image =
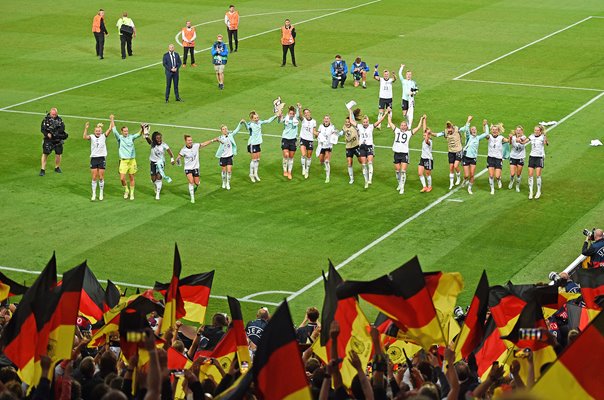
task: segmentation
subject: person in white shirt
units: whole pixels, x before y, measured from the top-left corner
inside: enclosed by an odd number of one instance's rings
[[[302,154],[301,159],[302,169],[302,173],[305,179],[309,177],[309,172],[312,159],[313,145],[313,140],[317,137],[316,122],[311,115],[311,111],[307,108],[303,108],[303,116],[301,120],[300,139],[300,149]]]
[[[383,70],[383,77],[379,77],[378,66],[376,64],[374,71],[374,79],[380,82],[379,99],[379,109],[378,120],[382,121],[381,120],[384,115],[384,110],[392,107],[393,91],[393,84],[396,80],[396,76],[390,76],[390,72],[387,70]],[[376,125],[379,130],[381,127],[381,123]]]
[[[362,165],[362,169],[365,180],[365,184],[364,188],[366,189],[372,184],[373,172],[374,145],[373,140],[373,133],[374,129],[381,124],[386,115],[382,113],[378,120],[373,124],[370,124],[368,116],[364,115],[361,120],[361,124],[358,124],[353,113],[352,109],[349,109],[349,119],[351,124],[357,128],[359,137],[359,159]],[[391,107],[387,107],[387,112],[391,112]]]
[[[195,202],[195,193],[199,185],[200,181],[199,166],[200,168],[199,157],[199,150],[214,142],[218,141],[217,137],[208,141],[200,143],[193,143],[193,138],[189,135],[184,135],[185,145],[179,152],[176,162],[180,166],[180,159],[184,158],[184,170],[187,177],[191,204]]]
[[[222,188],[230,191],[231,186],[230,185],[232,173],[233,158],[237,153],[237,147],[235,137],[240,130],[242,126],[245,126],[246,122],[243,118],[237,126],[234,131],[230,132],[229,131],[226,125],[221,125],[221,134],[217,139],[220,144],[215,156],[219,159],[219,165],[221,166]]]
[[[321,164],[324,166],[326,176],[325,183],[330,183],[330,162],[333,145],[337,143],[339,134],[337,130],[330,120],[330,116],[326,115],[323,120],[323,122],[318,128],[318,134],[317,141],[318,139],[317,155]]]
[[[99,122],[95,127],[93,135],[88,135],[87,131],[90,125],[88,121],[86,122],[83,134],[83,139],[90,141],[91,148],[90,159],[90,167],[92,178],[92,191],[91,202],[96,200],[97,181],[100,189],[99,196],[99,200],[103,201],[104,193],[104,174],[106,166],[107,147],[106,146],[106,138],[111,132],[114,126],[114,118],[112,114],[110,117],[110,126],[104,134],[102,130],[103,124]]]
[[[399,129],[392,121],[392,113],[388,112],[388,126],[394,131],[394,140],[392,148],[394,155],[394,159],[393,161],[398,185],[397,190],[400,194],[404,194],[407,167],[409,162],[409,143],[411,136],[415,134],[419,131],[421,126],[426,130],[425,121],[425,116],[422,116],[416,128],[410,130],[407,124],[407,121],[402,121]]]
[[[165,160],[164,155],[167,151],[171,158],[171,163],[173,166],[175,162],[173,153],[167,143],[163,142],[163,137],[161,133],[157,131],[154,131],[150,138],[147,132],[145,132],[144,136],[146,140],[151,146],[150,157],[149,156],[150,164],[150,176],[155,188],[155,199],[159,200],[164,178],[169,184],[172,180],[169,176],[165,175],[164,169],[165,165]]]
[[[491,126],[491,132],[486,138],[488,141],[488,152],[487,163],[489,174],[490,195],[494,194],[494,181],[496,178],[499,190],[502,187],[501,176],[503,157],[503,142],[507,143],[509,139],[502,136],[505,131],[503,124],[499,123]]]
[[[402,111],[403,115],[407,120],[408,125],[411,126],[413,123],[415,96],[419,90],[416,83],[412,78],[412,72],[408,70],[403,77],[403,71],[406,64],[401,64],[398,73],[400,81],[401,79],[402,91]]]
[[[433,168],[432,141],[433,131],[429,128],[425,128],[423,138],[421,155],[418,167],[418,173],[422,188],[420,192],[432,192],[432,181],[431,172]],[[427,123],[427,117],[424,117],[424,127]]]
[[[528,180],[529,190],[529,199],[533,199],[533,175],[536,175],[537,179],[537,189],[534,198],[538,200],[541,196],[541,187],[542,183],[541,176],[542,170],[544,166],[545,150],[545,146],[550,144],[549,143],[546,136],[546,129],[541,124],[534,127],[534,133],[527,138],[524,142],[525,144],[530,143],[531,145],[531,150],[529,156],[529,163],[528,168],[529,176]]]
[[[522,126],[518,125],[508,139],[511,146],[509,164],[510,162],[510,182],[507,189],[513,189],[515,182],[516,186],[516,192],[520,192],[521,174],[523,169],[526,150],[525,152],[526,137],[524,134],[524,130]]]

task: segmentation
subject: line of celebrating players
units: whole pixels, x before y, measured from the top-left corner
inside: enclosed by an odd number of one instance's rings
[[[179,164],[183,160],[191,202],[195,203],[195,193],[200,183],[199,172],[199,150],[215,142],[220,144],[214,156],[219,159],[223,189],[230,190],[233,160],[237,153],[236,136],[244,126],[248,133],[247,151],[250,155],[249,177],[252,183],[260,182],[259,169],[263,141],[262,126],[277,120],[283,127],[281,140],[283,176],[291,181],[295,154],[299,145],[301,152],[301,170],[303,178],[308,179],[314,152],[325,172],[325,184],[330,182],[332,152],[340,137],[344,137],[349,183],[353,184],[355,180],[353,165],[354,157],[361,164],[365,190],[371,185],[373,180],[374,132],[386,118],[394,137],[392,148],[397,185],[396,190],[401,194],[405,193],[410,139],[419,131],[423,132],[421,154],[418,165],[418,174],[422,187],[421,192],[430,192],[432,188],[433,157],[432,152],[433,138],[443,137],[447,140],[449,168],[449,191],[458,185],[467,186],[468,194],[473,194],[474,178],[480,140],[488,140],[487,164],[489,173],[490,194],[495,194],[495,186],[502,188],[501,172],[504,156],[504,143],[509,143],[510,182],[508,188],[520,191],[521,176],[526,156],[526,144],[531,145],[528,164],[529,174],[529,199],[541,197],[541,171],[544,165],[544,146],[548,144],[544,127],[537,125],[530,137],[525,136],[522,126],[518,126],[509,137],[505,137],[503,124],[488,125],[487,120],[483,120],[483,133],[479,135],[476,126],[470,126],[473,117],[469,116],[464,126],[458,127],[448,121],[443,131],[435,133],[427,125],[427,116],[423,115],[413,130],[405,119],[397,127],[392,119],[392,110],[388,106],[375,123],[370,123],[368,115],[360,116],[360,109],[347,108],[349,113],[341,129],[335,127],[329,115],[325,115],[321,123],[317,125],[308,108],[304,108],[298,103],[283,114],[283,104],[276,106],[272,117],[262,121],[255,111],[250,112],[248,121],[242,119],[233,131],[229,131],[226,125],[221,125],[221,135],[205,142],[195,143],[190,135],[184,135],[185,144],[174,158],[174,154],[157,131],[150,135],[149,124],[142,124],[139,133],[131,134],[125,125],[118,131],[112,114],[109,128],[103,133],[102,124],[96,126],[92,135],[88,135],[89,122],[86,122],[83,138],[90,141],[91,146],[92,200],[97,200],[97,186],[100,190],[98,199],[103,201],[105,160],[107,153],[106,139],[112,132],[118,143],[120,160],[119,171],[125,199],[133,200],[137,167],[134,141],[142,136],[150,145],[150,175],[155,187],[155,198],[159,201],[163,181],[171,182],[171,178],[165,174],[165,153],[169,154],[171,164]],[[537,187],[533,197],[533,178],[535,174]],[[460,174],[463,165],[463,182]]]

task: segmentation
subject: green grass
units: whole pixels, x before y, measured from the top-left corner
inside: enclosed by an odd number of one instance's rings
[[[369,81],[369,89],[330,89],[329,65],[337,52],[350,63],[357,54],[381,68],[397,69],[401,61],[410,66],[420,86],[416,114],[427,112],[430,126],[438,130],[448,119],[462,124],[467,115],[503,122],[509,130],[519,123],[530,129],[540,120],[559,120],[595,97],[598,92],[456,81],[451,79],[504,54],[591,15],[604,15],[604,6],[598,1],[565,2],[560,0],[527,4],[521,1],[434,0],[404,4],[386,0],[298,25],[297,68],[280,68],[279,33],[275,31],[240,41],[240,51],[228,59],[225,91],[218,91],[207,51],[197,54],[198,68],[181,70],[181,94],[186,103],[163,104],[164,78],[161,64],[11,108],[14,113],[0,111],[3,152],[0,162],[0,265],[39,271],[55,249],[61,272],[86,258],[98,278],[150,285],[156,280],[170,280],[173,244],[178,241],[183,259],[183,275],[216,269],[213,294],[241,297],[263,291],[297,291],[320,275],[328,260],[339,263],[448,192],[447,155],[435,153],[434,192],[420,196],[416,169],[419,153],[412,151],[406,195],[397,195],[389,148],[377,148],[373,186],[365,192],[359,166],[355,165],[356,185],[348,186],[343,145],[336,146],[332,163],[332,183],[323,184],[324,174],[315,158],[308,182],[300,177],[299,153],[295,162],[295,179],[289,183],[280,176],[281,158],[278,138],[265,136],[260,173],[263,182],[253,185],[247,178],[249,158],[244,150],[246,137],[240,136],[231,192],[222,191],[214,146],[201,151],[201,185],[195,206],[188,203],[186,181],[180,169],[169,167],[174,183],[164,185],[161,202],[155,201],[147,172],[148,145],[141,140],[137,144],[139,170],[135,202],[123,201],[117,171],[117,149],[110,136],[105,202],[90,203],[89,144],[80,138],[85,119],[64,117],[69,133],[61,176],[52,172],[38,178],[41,116],[16,112],[42,113],[55,105],[62,115],[90,117],[92,125],[113,112],[118,119],[216,129],[224,122],[232,127],[253,108],[268,118],[272,99],[280,94],[287,103],[299,102],[312,109],[315,120],[330,113],[339,127],[345,115],[344,103],[354,98],[372,119],[376,117],[377,85]],[[467,284],[459,303],[467,303],[484,267],[492,284],[544,280],[550,270],[561,270],[579,254],[581,228],[603,225],[604,203],[600,195],[604,172],[598,167],[602,149],[587,146],[604,123],[601,98],[551,132],[543,180],[543,198],[530,202],[526,198],[526,172],[521,195],[504,189],[490,197],[485,176],[479,178],[472,198],[463,190],[450,197],[464,202],[442,202],[349,263],[340,273],[348,279],[372,279],[418,254],[425,270],[461,271]],[[5,78],[0,96],[0,108],[161,61],[161,56],[187,18],[195,24],[222,19],[224,3],[183,1],[169,5],[160,1],[104,2],[109,30],[103,62],[95,59],[90,24],[97,4],[67,2],[6,4],[0,27],[2,41],[12,45],[0,48],[0,62]],[[591,19],[468,75],[466,79],[604,89],[603,50],[604,19]],[[289,16],[294,24],[329,13],[325,8],[348,8],[364,1],[300,1],[284,6],[265,0],[237,2],[242,17],[240,39],[276,28]],[[114,22],[125,8],[139,28],[132,58],[122,61]],[[216,136],[212,130],[157,127],[174,150],[181,147],[184,132],[201,141]],[[322,304],[322,288],[320,283],[292,301],[294,319],[301,319],[306,306]],[[198,49],[207,48],[224,27],[221,21],[198,26]],[[386,128],[376,134],[377,145],[390,146],[393,135]],[[226,310],[226,302],[213,298],[209,312]],[[258,304],[244,303],[244,316],[251,319]],[[280,302],[283,294],[258,296],[259,301]],[[7,272],[14,279],[32,282],[33,275]],[[266,134],[280,135],[278,124],[266,126]],[[435,150],[446,151],[445,141],[436,139]],[[417,150],[421,140],[413,138],[410,145]],[[256,13],[275,13],[271,15],[244,17]],[[502,173],[507,184],[507,165]]]

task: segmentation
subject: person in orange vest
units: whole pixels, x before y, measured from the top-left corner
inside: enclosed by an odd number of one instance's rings
[[[229,11],[225,14],[225,18],[224,20],[227,27],[227,31],[229,42],[229,47],[233,52],[237,52],[238,48],[238,36],[239,14],[236,10],[234,5],[229,5]],[[235,46],[233,48],[233,37],[235,42]]]
[[[184,49],[184,58],[182,67],[185,68],[187,63],[187,56],[189,52],[191,56],[191,67],[196,67],[195,60],[195,53],[194,49],[195,45],[196,33],[195,27],[192,27],[190,21],[186,21],[186,27],[182,28],[181,32],[182,40],[182,45]]]
[[[103,53],[104,51],[104,47],[105,35],[109,35],[105,25],[104,20],[104,10],[100,9],[93,19],[92,27],[92,31],[95,38],[96,44],[96,56],[100,59],[104,59]]]
[[[286,19],[284,26],[281,27],[281,35],[282,33],[281,42],[283,51],[282,68],[286,63],[286,58],[287,52],[289,49],[291,56],[293,67],[297,67],[295,60],[295,54],[294,50],[296,33],[295,28],[291,23],[289,19]]]

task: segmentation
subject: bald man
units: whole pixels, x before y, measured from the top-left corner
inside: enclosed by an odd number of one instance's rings
[[[168,103],[172,82],[174,83],[174,93],[176,101],[180,102],[182,100],[179,95],[178,82],[179,84],[179,70],[182,64],[179,54],[175,52],[174,44],[170,44],[168,48],[168,52],[165,53],[163,57],[163,64],[165,71],[166,79],[165,102]]]
[[[41,176],[45,176],[46,165],[48,156],[54,151],[55,153],[55,173],[61,173],[62,171],[60,167],[62,152],[63,154],[63,144],[68,135],[65,132],[65,126],[56,108],[52,108],[41,123],[41,132],[43,135],[43,153],[41,159],[41,169],[39,175]]]
[[[591,268],[604,268],[604,233],[602,229],[596,229],[593,231],[593,235],[587,236],[583,245],[582,251],[582,255],[590,257],[590,264],[589,262]]]

